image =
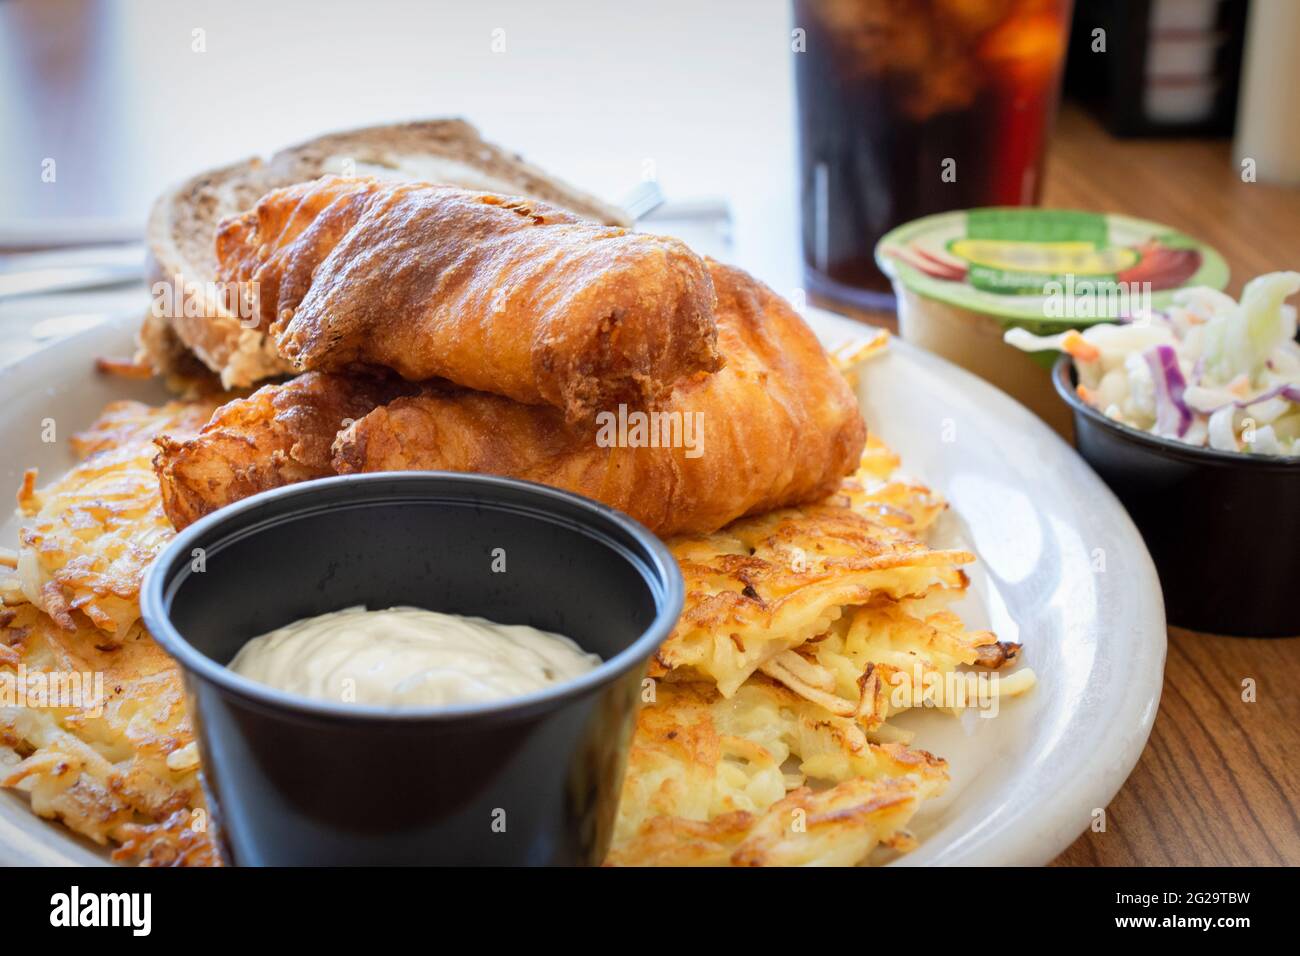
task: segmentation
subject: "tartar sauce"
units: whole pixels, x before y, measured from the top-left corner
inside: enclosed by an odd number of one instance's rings
[[[419,707],[488,701],[523,695],[576,677],[598,666],[600,658],[584,651],[569,638],[524,625],[504,625],[480,618],[402,607],[371,611],[359,606],[300,620],[247,642],[228,666],[237,673],[276,688],[317,699],[369,705]]]

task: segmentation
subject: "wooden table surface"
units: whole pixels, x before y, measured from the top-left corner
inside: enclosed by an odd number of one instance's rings
[[[1218,637],[1170,627],[1164,691],[1151,739],[1133,774],[1107,809],[1107,831],[1084,834],[1056,862],[1061,865],[1300,865],[1300,769],[1300,638],[1267,640]],[[1236,295],[1245,281],[1263,272],[1300,268],[1300,190],[1243,182],[1227,141],[1115,140],[1083,112],[1069,108],[1062,113],[1049,164],[1044,203],[1050,206],[1116,211],[1170,225],[1215,246],[1225,257],[1233,274],[1229,291]],[[1243,700],[1243,681],[1254,681],[1254,703]],[[1206,555],[1206,560],[1247,560],[1248,555]],[[1189,547],[1194,547],[1194,523],[1189,524]],[[1294,536],[1299,529],[1270,529]]]
[[[1300,865],[1300,769],[1300,639],[1250,640],[1211,636],[1170,627],[1164,695],[1147,750],[1107,811],[1106,831],[1083,834],[1056,862],[1061,865]],[[1243,181],[1228,143],[1211,140],[1116,140],[1078,109],[1065,109],[1049,161],[1045,205],[1125,213],[1173,226],[1218,248],[1232,270],[1231,294],[1239,293],[1243,283],[1261,273],[1300,268],[1300,190]],[[1255,702],[1243,701],[1244,680],[1255,683]],[[1248,559],[1248,555],[1207,555],[1206,561]],[[1297,528],[1270,530],[1295,535]]]
[[[1206,635],[1171,626],[1163,696],[1148,745],[1133,773],[1107,809],[1105,831],[1084,833],[1053,865],[1300,865],[1300,639],[1243,639]],[[1231,269],[1230,293],[1238,295],[1244,282],[1264,272],[1300,268],[1300,189],[1243,182],[1227,141],[1158,139],[1118,140],[1078,107],[1067,105],[1060,114],[1049,160],[1043,199],[1044,206],[1124,213],[1171,226],[1218,248]],[[858,312],[855,317],[897,330],[893,313]],[[1245,560],[1247,555],[1207,555],[1205,560]],[[1254,701],[1243,700],[1247,680],[1253,682]],[[1194,524],[1190,524],[1188,547],[1195,547]],[[1295,536],[1298,529],[1272,529]]]

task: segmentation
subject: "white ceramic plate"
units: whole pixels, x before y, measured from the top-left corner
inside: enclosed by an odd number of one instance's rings
[[[1105,807],[1133,768],[1147,740],[1161,692],[1166,636],[1161,592],[1149,555],[1128,516],[1107,488],[1064,442],[1022,406],[984,382],[939,359],[895,341],[887,353],[864,368],[859,391],[867,423],[903,457],[904,469],[945,495],[953,507],[937,528],[936,543],[969,547],[979,555],[970,594],[958,609],[971,625],[991,627],[1002,638],[1024,643],[1024,665],[1034,668],[1040,683],[1027,695],[1004,702],[996,719],[912,712],[898,722],[918,733],[914,744],[948,759],[953,782],[943,797],[924,808],[912,825],[921,845],[898,861],[904,865],[1042,864],[1051,860],[1089,826],[1097,809]],[[44,483],[72,464],[65,440],[115,398],[162,399],[159,385],[101,378],[91,370],[94,356],[129,354],[135,318],[125,317],[79,334],[0,372],[0,495],[12,495],[25,467],[38,466]],[[102,863],[101,851],[30,814],[21,795],[0,792],[0,864]],[[830,344],[863,335],[862,327],[825,312],[810,317],[820,335]],[[12,519],[0,529],[0,543],[13,547],[18,523]],[[42,421],[56,422],[58,443],[41,442]]]

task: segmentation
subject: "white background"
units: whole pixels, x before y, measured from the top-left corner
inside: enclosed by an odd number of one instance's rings
[[[410,118],[462,116],[479,126],[486,136],[590,191],[616,201],[640,180],[648,160],[669,199],[724,198],[736,219],[733,258],[788,295],[798,281],[790,4],[780,0],[669,0],[646,2],[353,0],[349,2],[147,0],[96,4],[70,0],[0,3],[0,219],[7,223],[89,217],[138,225],[161,187],[201,170],[275,149],[329,130]],[[41,161],[56,158],[57,183],[40,182]],[[205,30],[206,53],[192,51],[193,29]],[[504,30],[505,53],[491,51],[495,29]]]

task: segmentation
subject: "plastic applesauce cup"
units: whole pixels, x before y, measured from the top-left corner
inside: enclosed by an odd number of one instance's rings
[[[1176,290],[1200,285],[1222,290],[1228,283],[1228,267],[1216,250],[1166,226],[1123,216],[1079,211],[1026,208],[984,208],[933,215],[909,222],[885,234],[875,249],[876,262],[893,283],[902,337],[981,376],[1031,409],[1067,439],[1072,437],[1071,412],[1056,395],[1049,373],[1057,352],[1025,353],[1003,342],[1004,331],[1017,325],[1041,335],[1127,318],[1138,319],[1169,304]]]

